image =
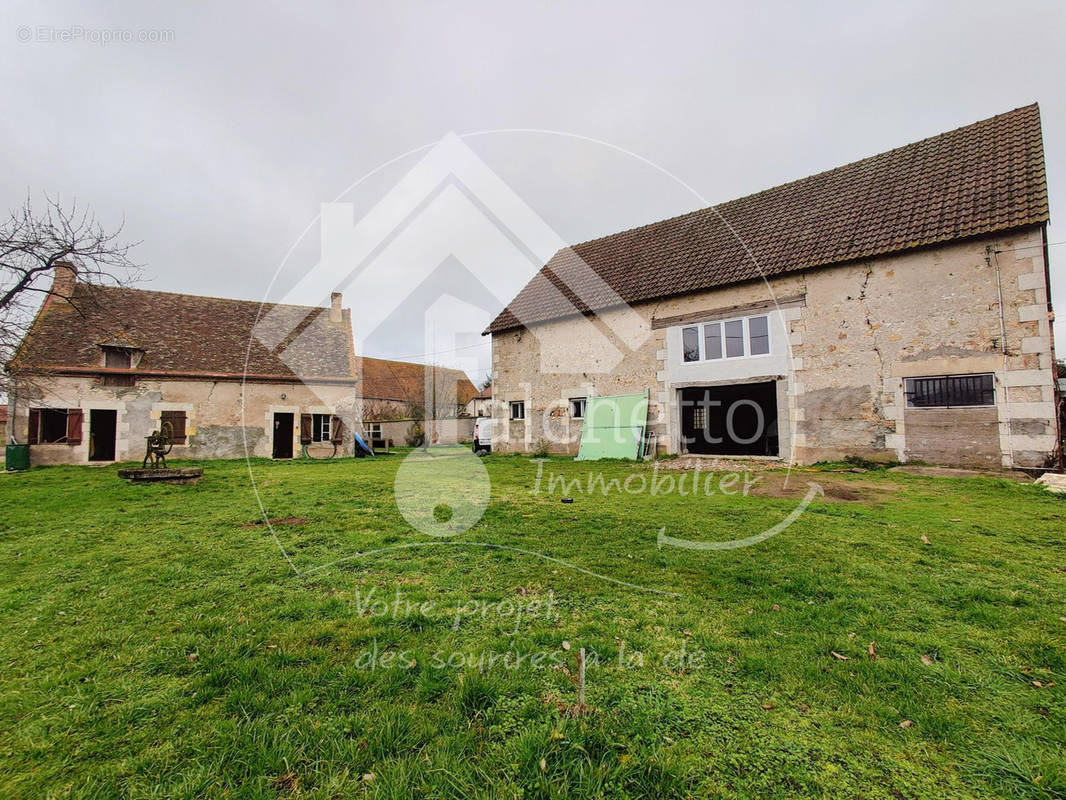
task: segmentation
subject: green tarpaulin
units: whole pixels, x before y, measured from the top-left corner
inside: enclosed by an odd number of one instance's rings
[[[643,454],[644,433],[646,428],[649,396],[647,391],[639,394],[598,397],[588,397],[577,460],[592,460],[604,458],[639,459]]]

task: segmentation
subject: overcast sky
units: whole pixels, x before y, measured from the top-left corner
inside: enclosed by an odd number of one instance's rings
[[[771,187],[1037,101],[1041,104],[1053,216],[1066,206],[1066,100],[1062,64],[1066,17],[1059,2],[897,2],[862,11],[856,3],[785,4],[633,3],[386,3],[301,4],[6,3],[7,42],[0,50],[8,108],[0,134],[4,200],[10,208],[44,192],[89,203],[107,225],[124,219],[127,238],[144,241],[136,256],[147,265],[144,288],[255,299],[270,298],[317,303],[333,286],[297,289],[319,259],[319,204],[347,200],[361,217],[427,154],[426,149],[401,158],[351,189],[367,172],[454,132],[564,241],[577,242]],[[369,355],[417,357],[431,349],[462,348],[435,358],[483,376],[487,353],[468,333],[427,347],[425,326],[400,313],[365,338]],[[488,319],[491,297],[467,288],[461,268],[447,262],[420,290],[417,309],[448,289],[460,298],[435,311],[444,319],[468,316],[471,331]],[[1051,246],[1054,300],[1066,309],[1066,245]],[[371,283],[344,297],[359,318],[383,291]],[[516,261],[496,291],[520,287],[537,267]],[[166,41],[101,43],[101,31],[115,29]],[[1050,242],[1066,241],[1066,225],[1051,225]],[[506,129],[544,132],[467,134]],[[417,282],[400,271],[396,281]]]

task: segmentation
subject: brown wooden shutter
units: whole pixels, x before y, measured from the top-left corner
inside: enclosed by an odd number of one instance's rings
[[[29,411],[29,426],[27,443],[33,445],[39,443],[40,413],[40,409],[32,408]]]
[[[74,409],[67,409],[67,428],[66,443],[72,446],[81,444],[82,440],[83,412],[79,407]]]
[[[300,414],[300,441],[302,445],[306,445],[312,443],[313,435],[313,418],[311,414]]]
[[[333,416],[331,420],[331,443],[336,444],[342,444],[343,440],[344,424],[342,420],[339,416]]]
[[[181,409],[176,411],[165,411],[161,412],[161,423],[168,422],[171,424],[173,436],[172,442],[175,444],[183,445],[187,443],[186,430],[186,412]]]

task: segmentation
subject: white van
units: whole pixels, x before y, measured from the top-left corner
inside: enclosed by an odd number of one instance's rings
[[[474,421],[472,450],[476,453],[490,453],[492,448],[493,426],[493,419],[486,417],[477,417]]]

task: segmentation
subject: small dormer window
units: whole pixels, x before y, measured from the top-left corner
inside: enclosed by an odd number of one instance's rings
[[[125,347],[118,343],[100,345],[103,352],[103,365],[106,370],[130,370],[134,367],[135,355],[141,352],[130,347]],[[132,374],[127,375],[110,372],[105,372],[101,377],[102,386],[121,387],[129,387],[136,385],[136,376]]]
[[[105,366],[109,369],[130,369],[132,365],[132,354],[130,350],[125,348],[109,347],[105,347]]]

